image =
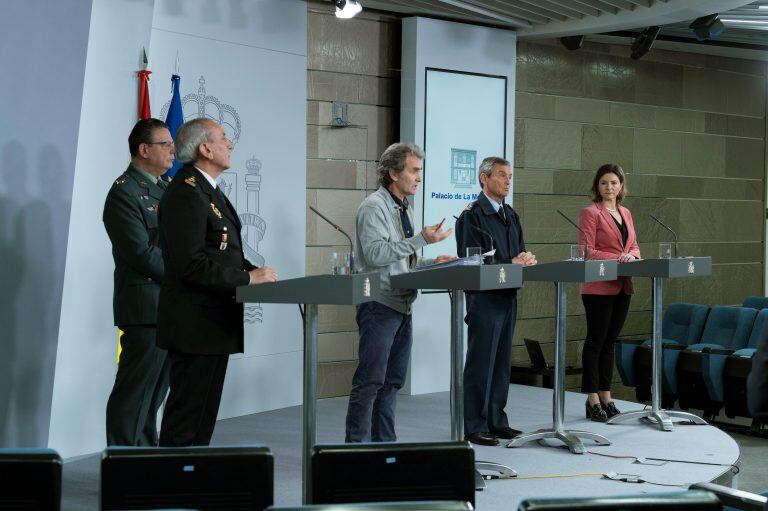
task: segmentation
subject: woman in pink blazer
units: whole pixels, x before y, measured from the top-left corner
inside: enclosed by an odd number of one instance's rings
[[[613,281],[588,283],[581,284],[581,292],[587,320],[587,337],[583,350],[582,392],[587,393],[586,417],[594,421],[603,422],[620,413],[611,399],[611,386],[614,362],[614,344],[622,328],[628,312],[631,296],[634,290],[631,277],[620,277]],[[591,190],[593,204],[582,209],[579,219],[580,226],[587,235],[587,239],[582,235],[579,240],[587,246],[589,259],[611,259],[623,264],[641,258],[631,212],[621,204],[627,193],[623,168],[616,164],[605,164],[600,167],[594,177]]]

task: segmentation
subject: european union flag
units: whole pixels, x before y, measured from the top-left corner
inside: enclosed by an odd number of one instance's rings
[[[176,134],[184,121],[179,88],[180,88],[180,75],[173,74],[171,79],[172,81],[172,98],[165,122],[169,127],[171,136],[175,138]],[[177,171],[182,166],[174,159],[174,165],[162,177],[168,180],[174,177]]]

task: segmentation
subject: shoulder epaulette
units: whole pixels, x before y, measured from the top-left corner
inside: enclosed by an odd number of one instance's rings
[[[122,176],[115,180],[114,184],[117,185],[123,185],[126,181],[126,179]]]
[[[471,211],[474,206],[477,203],[475,202],[471,202],[467,204],[467,205],[464,209],[464,211]]]
[[[196,186],[195,176],[191,176],[183,180],[185,183],[193,187],[197,187]]]

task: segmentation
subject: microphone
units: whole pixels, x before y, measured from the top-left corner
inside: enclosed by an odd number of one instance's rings
[[[556,210],[558,214],[559,214],[568,222],[584,235],[585,239],[584,256],[585,261],[589,259],[588,252],[588,244],[590,240],[586,233],[579,225],[574,222],[566,215],[560,210]]]
[[[355,273],[354,254],[354,250],[352,241],[350,237],[342,228],[320,212],[315,208],[309,204],[308,208],[329,224],[336,230],[345,236],[348,240],[350,248],[350,273]]]
[[[675,231],[672,229],[658,218],[652,214],[649,214],[650,217],[667,230],[672,233],[674,238],[675,252],[675,257],[678,257],[678,237]]]
[[[478,226],[471,222],[468,222],[471,227],[480,232],[484,234],[489,238],[491,247],[489,251],[484,255],[489,255],[493,256],[495,253],[494,242],[493,238],[490,233],[482,229]],[[454,219],[459,220],[459,217],[454,215]]]

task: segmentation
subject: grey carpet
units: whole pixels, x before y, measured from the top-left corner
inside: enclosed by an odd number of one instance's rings
[[[609,426],[584,420],[584,395],[566,392],[566,427],[599,433],[612,440],[612,446],[588,446],[589,451],[616,456],[652,457],[702,462],[722,465],[698,465],[672,461],[660,466],[638,465],[627,459],[610,458],[596,454],[574,455],[564,448],[543,446],[533,443],[514,449],[499,447],[476,447],[476,459],[501,462],[518,471],[519,479],[489,481],[487,490],[477,493],[477,508],[508,511],[515,509],[522,497],[563,495],[581,496],[673,491],[698,481],[711,481],[729,469],[728,465],[739,462],[740,446],[731,436],[712,426],[677,426],[673,432],[663,432],[649,425],[631,424]],[[262,444],[271,447],[275,458],[275,505],[298,505],[301,500],[301,406],[218,421],[212,445]],[[449,407],[448,392],[415,396],[400,396],[398,400],[398,440],[408,442],[450,440]],[[66,462],[64,467],[63,510],[98,509],[99,454]],[[551,391],[535,387],[512,385],[507,409],[511,426],[527,432],[551,426]],[[736,435],[744,449],[738,481],[740,488],[750,491],[765,491],[768,487],[766,475],[766,439]],[[319,443],[342,443],[347,398],[335,398],[318,401],[317,438]],[[593,476],[527,479],[533,476],[604,473],[608,471],[639,475],[647,481],[681,486],[674,487],[616,482]],[[637,403],[619,402],[621,410],[640,409]]]

